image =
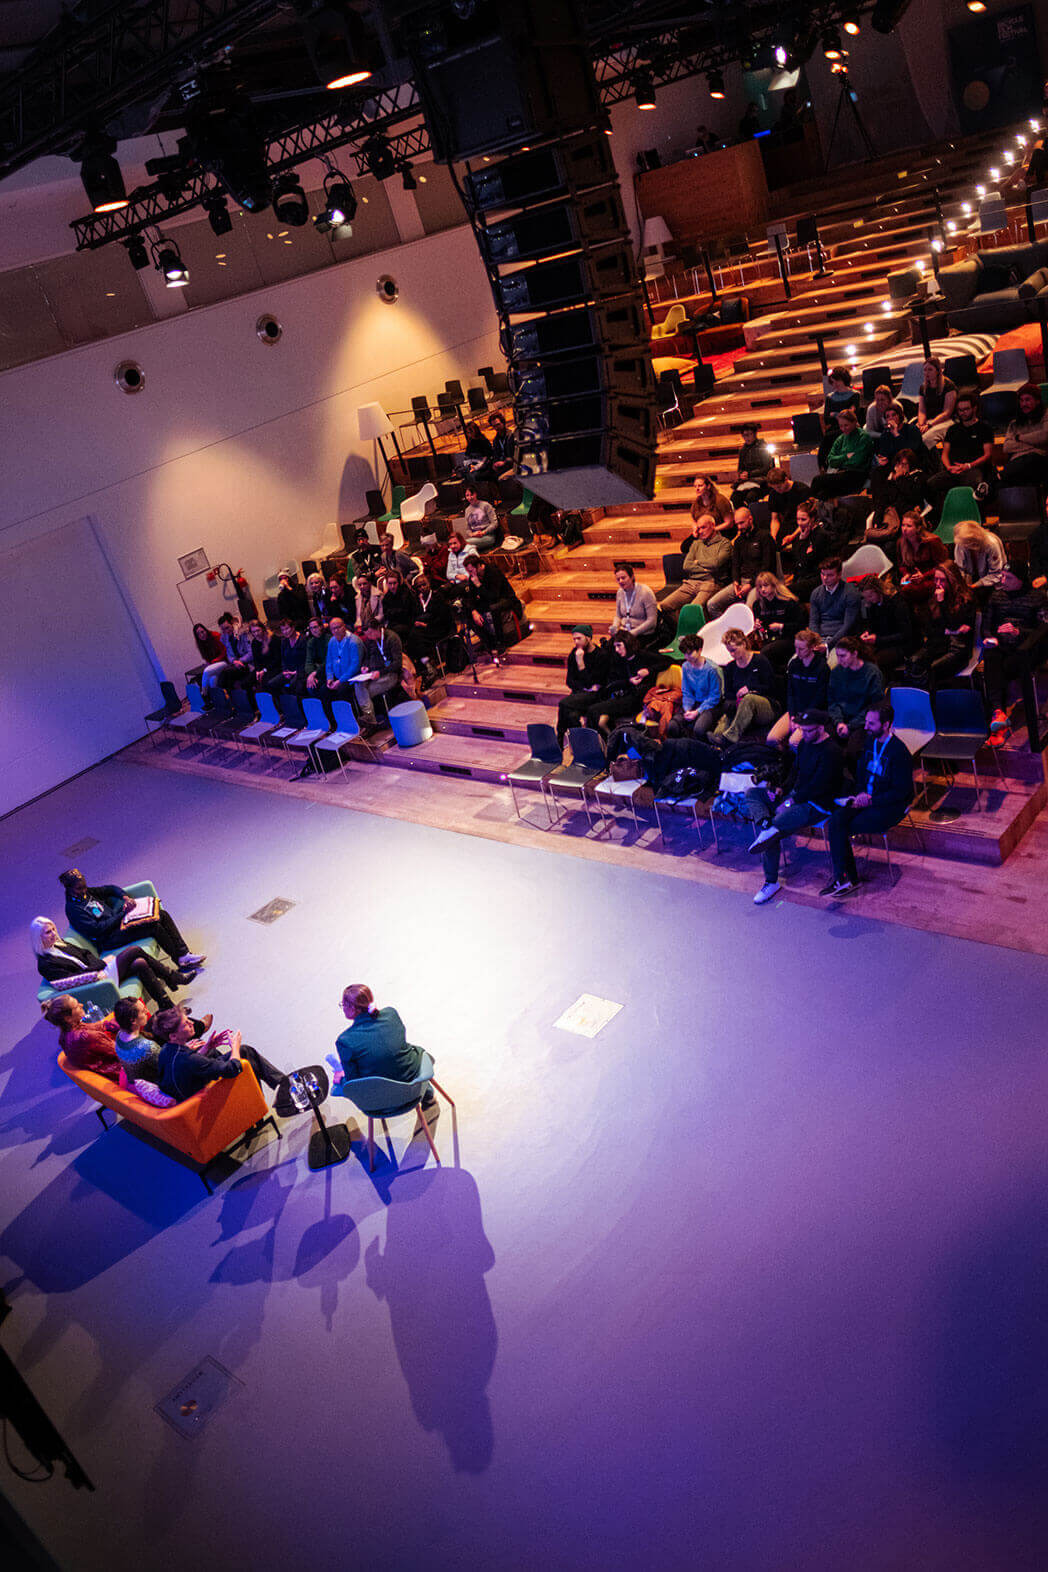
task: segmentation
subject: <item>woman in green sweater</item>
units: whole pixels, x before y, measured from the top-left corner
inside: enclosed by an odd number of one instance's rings
[[[873,441],[868,432],[860,428],[855,410],[847,407],[841,410],[837,417],[840,431],[828,454],[826,472],[815,477],[812,482],[812,491],[820,500],[861,492],[865,487],[874,457]]]

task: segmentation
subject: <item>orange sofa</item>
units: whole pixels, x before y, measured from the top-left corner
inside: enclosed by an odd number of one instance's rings
[[[227,1148],[265,1122],[270,1122],[280,1139],[280,1132],[270,1113],[253,1069],[245,1063],[238,1077],[215,1081],[193,1096],[166,1109],[150,1105],[103,1076],[74,1068],[60,1051],[57,1066],[94,1101],[110,1109],[157,1140],[179,1152],[195,1167],[210,1194],[211,1188],[205,1172],[210,1163]],[[105,1120],[100,1108],[95,1110],[105,1128]]]

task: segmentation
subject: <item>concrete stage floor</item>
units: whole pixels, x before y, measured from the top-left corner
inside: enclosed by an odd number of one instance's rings
[[[717,1572],[1040,1572],[1048,1556],[1045,1197],[1048,1090],[1043,1041],[1048,965],[1043,958],[783,902],[760,910],[743,894],[122,763],[108,763],[1,824],[0,1279],[14,1305],[1,1339],[98,1487],[95,1495],[4,1477],[4,1490],[63,1569],[368,1569],[692,1569]],[[98,883],[152,877],[189,940],[211,957],[191,996],[286,1068],[324,1058],[340,1028],[341,986],[362,979],[399,1010],[459,1106],[459,1165],[446,1109],[438,1121],[439,1171],[403,1119],[391,1127],[403,1167],[369,1174],[359,1139],[344,1167],[312,1175],[305,1166],[306,1120],[289,1122],[208,1199],[198,1180],[118,1127],[103,1135],[84,1098],[54,1067],[55,1032],[38,1018],[27,921],[61,912],[56,872],[74,859]],[[195,1440],[180,1438],[153,1407],[208,1354],[244,1383]],[[570,1035],[552,1023],[583,992],[624,1006],[595,1039]],[[272,927],[246,919],[273,896],[296,902]]]

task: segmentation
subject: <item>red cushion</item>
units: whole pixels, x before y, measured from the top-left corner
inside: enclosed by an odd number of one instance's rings
[[[1022,348],[1026,354],[1031,380],[1037,383],[1046,380],[1043,351],[1039,323],[1033,322],[1024,324],[1001,335],[994,347],[994,351],[1001,351],[1012,348]],[[993,374],[993,351],[979,368],[981,373]]]

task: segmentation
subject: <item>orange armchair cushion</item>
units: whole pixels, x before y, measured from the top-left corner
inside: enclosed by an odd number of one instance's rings
[[[245,1062],[238,1077],[213,1082],[199,1093],[169,1108],[158,1108],[145,1103],[131,1092],[92,1072],[79,1070],[70,1065],[63,1052],[58,1055],[58,1067],[91,1098],[180,1152],[197,1165],[204,1166],[268,1114],[268,1107],[253,1070]]]

